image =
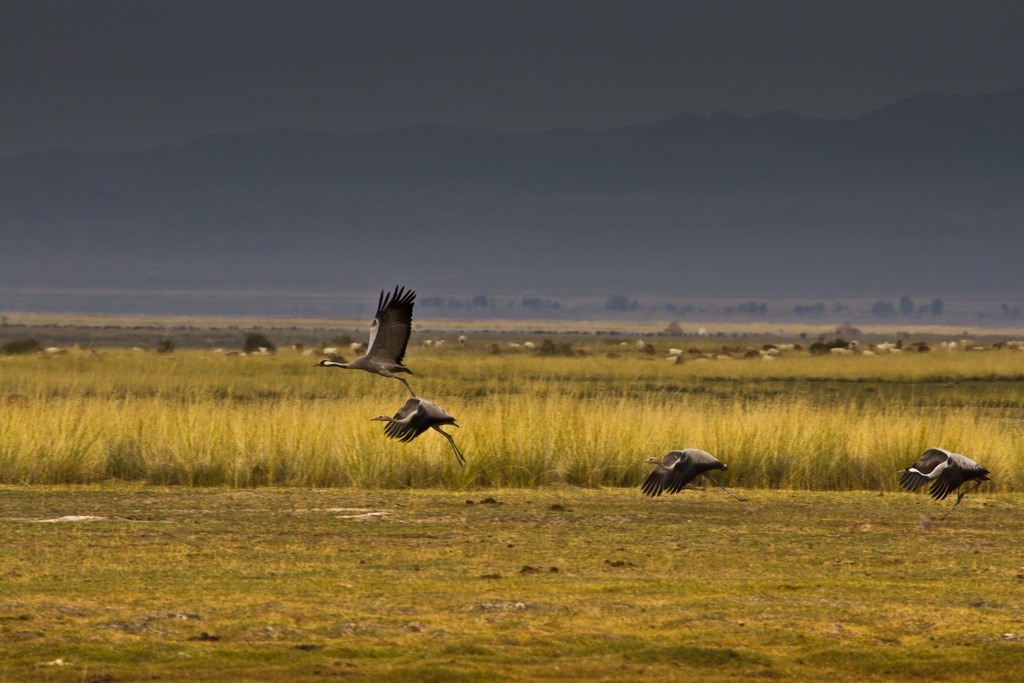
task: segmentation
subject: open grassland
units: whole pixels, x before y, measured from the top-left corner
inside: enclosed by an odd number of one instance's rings
[[[463,428],[453,431],[469,461],[465,470],[458,468],[445,440],[430,432],[409,445],[386,440],[374,416],[394,413],[407,399],[402,384],[362,372],[313,368],[314,359],[286,349],[273,356],[232,357],[198,350],[159,355],[113,350],[0,358],[0,484],[50,484],[131,480],[163,485],[294,486],[381,488],[571,485],[635,486],[647,472],[641,460],[685,445],[707,449],[731,466],[724,483],[743,487],[824,490],[897,490],[897,472],[932,444],[962,452],[996,473],[986,492],[1021,491],[1024,476],[1024,352],[1014,350],[842,357],[789,354],[769,363],[758,360],[673,363],[611,343],[596,342],[582,349],[587,356],[546,357],[524,353],[488,354],[488,346],[409,350],[413,389],[455,414]]]
[[[1024,651],[1024,351],[820,357],[789,351],[770,363],[759,359],[666,363],[667,340],[651,356],[614,340],[579,344],[565,356],[490,351],[490,344],[409,349],[412,387],[460,419],[454,433],[469,462],[460,470],[445,440],[431,432],[406,445],[387,440],[372,416],[394,413],[407,399],[401,383],[360,372],[314,368],[315,359],[289,349],[272,356],[230,356],[197,349],[160,354],[111,349],[0,357],[0,681],[310,681],[331,678],[376,681],[602,680],[1018,681]],[[933,444],[964,453],[991,469],[994,477],[942,522],[932,522],[952,504],[898,491],[897,472]],[[706,448],[730,465],[721,480],[749,500],[741,504],[717,489],[647,500],[634,488],[650,469],[640,461],[686,445]]]
[[[262,488],[254,491],[107,484],[83,487],[0,487],[0,681],[316,681],[320,680],[413,681],[560,680],[1019,681],[1024,657],[1024,502],[1019,494],[971,495],[946,521],[927,525],[923,516],[945,508],[920,494],[740,490],[750,501],[740,504],[716,489],[651,500],[626,489],[505,489],[479,493]]]

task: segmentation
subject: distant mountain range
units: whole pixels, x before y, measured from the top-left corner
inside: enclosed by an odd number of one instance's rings
[[[125,153],[55,151],[0,159],[0,287],[100,287],[121,289],[370,291],[403,283],[430,294],[566,294],[777,297],[970,296],[989,294],[1024,298],[1024,88],[986,96],[919,95],[854,120],[818,121],[784,111],[753,117],[680,115],[659,123],[600,131],[560,129],[530,135],[509,135],[486,129],[425,125],[350,136],[275,127],[250,134],[210,135],[187,144]]]

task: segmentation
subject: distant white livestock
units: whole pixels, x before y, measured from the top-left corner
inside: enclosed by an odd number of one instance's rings
[[[463,347],[466,345],[467,341],[467,337],[464,335],[460,335],[458,339],[458,341],[459,345]]]
[[[536,345],[535,343],[531,341],[526,341],[523,346],[527,350],[532,351],[536,349]]]
[[[670,348],[668,351],[671,356],[680,356],[684,353],[682,349],[674,348]]]
[[[863,351],[862,350],[861,355],[866,356],[876,356],[876,353],[871,350],[867,349]]]
[[[767,354],[761,356],[762,360],[765,361],[774,361],[776,360],[776,356]]]
[[[433,346],[435,341],[431,339],[427,339],[422,342],[423,347],[428,347],[428,348]]]
[[[841,355],[853,355],[853,350],[846,348],[839,347],[830,349],[830,354],[838,356]]]
[[[328,356],[335,355],[339,355],[339,347],[326,347],[322,349],[321,353]]]
[[[791,343],[787,344],[780,344],[776,346],[779,351],[790,351],[794,350],[794,344]]]
[[[510,349],[516,350],[520,350],[524,347],[520,344],[512,342],[511,341],[508,345]]]
[[[364,353],[366,350],[366,344],[362,342],[352,342],[349,346],[352,353]]]
[[[638,340],[634,343],[638,349],[642,350],[644,349],[646,344],[643,340]]]

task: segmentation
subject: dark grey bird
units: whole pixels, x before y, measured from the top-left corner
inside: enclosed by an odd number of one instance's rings
[[[728,470],[727,466],[708,452],[693,448],[687,448],[682,450],[669,451],[661,461],[653,457],[643,461],[657,466],[650,474],[641,487],[644,494],[652,497],[659,496],[664,492],[672,494],[678,492],[699,477],[706,478],[718,485],[736,500],[745,501],[733,494],[723,485],[710,475],[711,470]],[[701,491],[705,488],[703,481]]]
[[[962,455],[940,448],[929,448],[913,465],[901,471],[900,484],[909,491],[915,491],[925,484],[931,482],[929,493],[934,500],[942,500],[955,491],[957,495],[956,503],[939,519],[945,519],[960,503],[964,496],[988,480],[989,471],[974,461]],[[966,491],[961,490],[964,484],[973,480],[978,482]]]
[[[439,426],[446,425],[457,427],[456,419],[434,403],[421,398],[411,397],[393,418],[383,415],[373,418],[374,421],[384,421],[389,423],[385,426],[385,433],[388,437],[397,439],[403,442],[411,441],[429,429],[434,429],[445,437],[449,442],[460,465],[464,467],[465,459],[451,435],[443,431]]]
[[[402,362],[411,333],[413,305],[416,296],[414,291],[396,287],[393,293],[381,292],[375,317],[371,325],[370,337],[366,353],[350,362],[346,363],[324,360],[318,363],[317,367],[337,367],[347,369],[358,369],[401,381],[407,388],[412,396],[416,396],[407,381],[394,373],[413,373]]]

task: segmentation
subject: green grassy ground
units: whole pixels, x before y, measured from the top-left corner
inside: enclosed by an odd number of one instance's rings
[[[408,681],[573,680],[632,681],[654,680],[1019,681],[1024,660],[1024,499],[1019,493],[971,495],[946,521],[926,523],[946,508],[922,495],[857,492],[739,491],[750,500],[739,504],[717,489],[647,500],[634,489],[538,488],[462,492],[278,489],[198,489],[111,484],[85,487],[1,487],[0,505],[0,681],[312,681],[330,679]],[[46,521],[72,515],[99,517],[91,521]]]

